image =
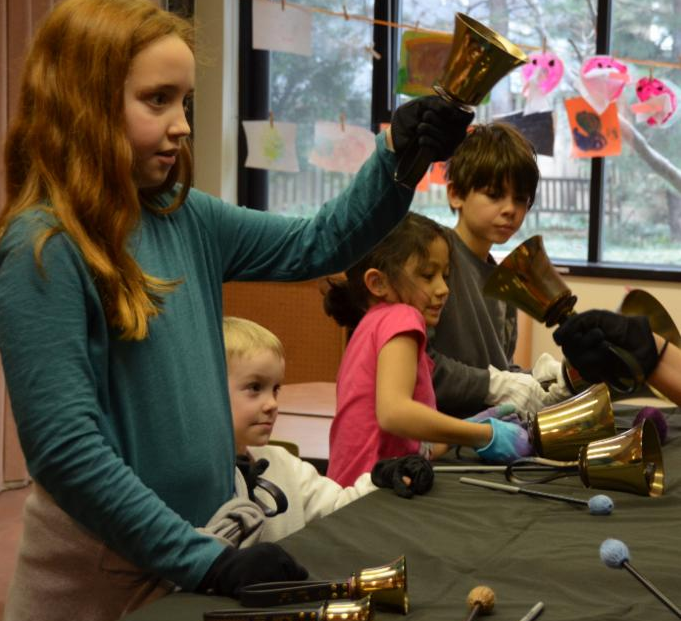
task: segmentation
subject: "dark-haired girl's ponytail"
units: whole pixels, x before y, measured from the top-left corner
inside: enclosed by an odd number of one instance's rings
[[[327,279],[328,287],[324,297],[324,309],[327,315],[333,318],[340,326],[349,328],[351,331],[355,328],[366,312],[363,301],[359,299],[350,282],[344,279],[332,279]]]

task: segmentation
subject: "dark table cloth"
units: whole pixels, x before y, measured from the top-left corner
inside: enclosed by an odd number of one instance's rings
[[[431,493],[405,501],[388,490],[379,490],[310,525],[280,543],[310,570],[311,579],[345,578],[362,568],[381,565],[406,554],[411,621],[463,621],[467,616],[466,597],[474,586],[489,585],[497,597],[492,619],[518,621],[539,600],[546,604],[541,621],[657,621],[676,617],[624,569],[610,569],[599,558],[599,547],[605,538],[621,539],[629,548],[631,564],[677,604],[681,603],[681,410],[665,409],[670,438],[663,448],[665,472],[665,494],[659,498],[583,488],[578,476],[532,487],[585,499],[602,492],[613,498],[616,507],[610,516],[592,516],[586,507],[519,494],[511,494],[460,484],[460,474],[438,473]],[[175,593],[127,617],[125,621],[201,621],[203,611],[239,605],[232,599]],[[628,427],[638,409],[618,408],[617,426]],[[502,472],[464,475],[505,482]],[[377,610],[376,619],[397,620],[401,615]]]

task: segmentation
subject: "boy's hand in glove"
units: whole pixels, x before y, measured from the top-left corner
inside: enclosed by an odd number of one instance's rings
[[[610,346],[616,346],[629,353],[640,365],[645,378],[651,373],[657,364],[658,356],[657,346],[647,318],[643,316],[626,316],[603,310],[591,310],[572,316],[554,332],[553,337],[556,343],[561,346],[565,356],[585,380],[594,383],[611,380],[613,369],[617,362]]]
[[[425,458],[419,455],[408,455],[404,457],[381,460],[374,465],[371,474],[371,480],[377,487],[392,488],[399,497],[410,498],[415,494],[424,494],[432,488],[434,473],[430,462]]]
[[[541,385],[532,375],[525,373],[500,370],[489,364],[490,381],[485,403],[492,405],[503,403],[512,403],[521,417],[526,418],[528,414],[533,414],[544,408],[550,401],[550,395],[543,389]]]
[[[230,547],[226,547],[216,559],[211,566],[198,587],[197,592],[236,597],[244,586],[261,582],[270,582],[303,580],[308,577],[308,571],[300,565],[279,545],[272,543],[258,543],[251,547],[239,549]]]

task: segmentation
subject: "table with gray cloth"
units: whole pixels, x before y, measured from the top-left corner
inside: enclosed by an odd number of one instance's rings
[[[459,483],[459,474],[438,473],[431,493],[407,501],[383,489],[360,499],[281,541],[282,545],[310,570],[311,579],[341,579],[362,568],[381,565],[406,554],[411,621],[454,621],[467,617],[466,597],[473,586],[488,585],[497,594],[492,619],[518,621],[539,600],[546,604],[541,621],[621,621],[625,620],[650,621],[671,619],[675,616],[625,569],[608,569],[599,558],[599,547],[605,538],[621,539],[629,547],[631,564],[679,606],[681,603],[681,409],[664,409],[670,437],[664,446],[665,494],[659,498],[584,488],[577,477],[533,487],[585,499],[602,492],[613,498],[616,507],[610,516],[591,516],[587,507],[484,489]],[[238,606],[232,599],[175,593],[127,617],[125,621],[201,621],[203,611]],[[618,426],[629,427],[638,409],[616,408]],[[465,475],[505,482],[502,473]],[[401,615],[377,610],[376,619],[397,620]]]

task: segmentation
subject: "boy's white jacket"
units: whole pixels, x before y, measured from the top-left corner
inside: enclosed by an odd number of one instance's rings
[[[377,489],[370,480],[370,473],[363,473],[351,487],[344,488],[328,477],[321,476],[313,466],[290,453],[280,446],[249,447],[249,452],[255,461],[263,458],[269,460],[269,466],[262,476],[280,488],[288,499],[288,508],[284,513],[268,518],[256,504],[249,500],[245,480],[237,468],[235,480],[235,497],[220,508],[205,527],[197,530],[222,540],[227,544],[247,547],[259,541],[276,541],[302,528],[312,520],[324,516]]]

